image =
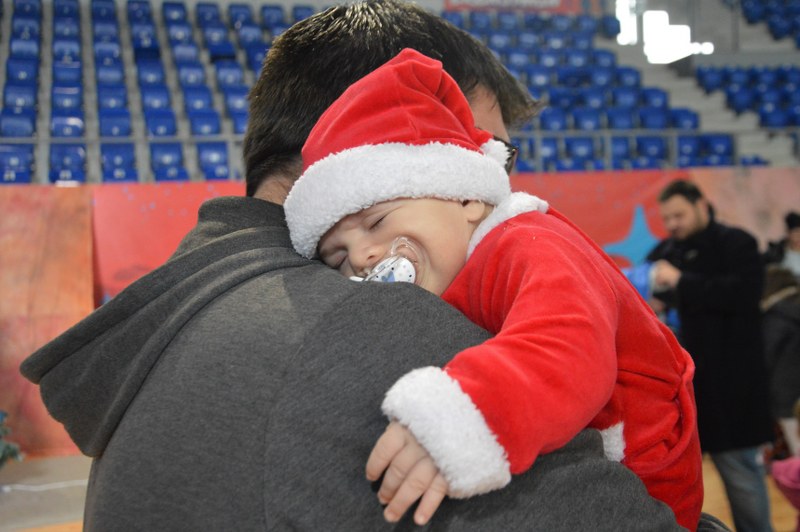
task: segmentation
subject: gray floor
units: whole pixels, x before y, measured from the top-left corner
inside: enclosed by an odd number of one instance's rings
[[[83,456],[72,456],[55,458],[27,459],[22,462],[9,461],[0,470],[0,531],[13,531],[28,528],[82,520],[85,491],[91,460]]]

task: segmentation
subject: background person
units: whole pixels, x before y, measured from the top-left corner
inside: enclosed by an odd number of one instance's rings
[[[709,453],[723,480],[737,531],[767,531],[771,528],[764,467],[760,460],[760,446],[773,438],[769,405],[759,302],[763,292],[764,270],[755,239],[743,230],[723,225],[713,218],[709,204],[695,184],[685,180],[676,180],[665,187],[658,199],[664,224],[670,236],[659,244],[646,258],[654,264],[655,298],[678,309],[681,326],[681,342],[695,361],[696,371],[694,380],[701,448]]]
[[[796,212],[790,212],[785,216],[785,220],[787,231],[787,236],[782,240],[775,242],[770,242],[767,250],[764,256],[766,262],[772,264],[777,264],[791,271],[796,278],[800,279],[800,214]]]

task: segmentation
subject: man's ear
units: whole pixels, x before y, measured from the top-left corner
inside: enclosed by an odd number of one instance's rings
[[[491,211],[492,207],[480,200],[464,200],[462,204],[467,221],[475,224],[482,222]]]

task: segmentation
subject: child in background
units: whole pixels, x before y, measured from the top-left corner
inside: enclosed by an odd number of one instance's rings
[[[397,260],[392,276],[403,275],[452,304],[496,337],[458,354],[445,368],[419,368],[402,377],[387,394],[382,409],[392,421],[368,460],[367,477],[375,480],[386,470],[379,494],[387,519],[395,521],[421,496],[414,518],[420,525],[429,519],[445,494],[465,498],[503,487],[512,475],[528,470],[538,455],[560,448],[586,426],[601,430],[607,456],[625,464],[641,478],[652,495],[670,505],[682,527],[696,529],[702,504],[701,458],[692,385],[693,362],[609,258],[589,238],[540,198],[511,192],[505,167],[510,153],[503,142],[476,128],[466,99],[439,62],[408,49],[349,88],[320,118],[303,148],[304,171],[285,201],[286,215],[295,250],[307,257],[317,256],[349,277],[385,276],[372,269],[384,259]]]

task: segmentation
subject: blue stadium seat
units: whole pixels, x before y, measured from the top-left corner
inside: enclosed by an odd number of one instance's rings
[[[487,46],[492,49],[500,53],[507,52],[512,45],[512,36],[510,33],[503,31],[492,31],[487,34]]]
[[[630,140],[627,136],[616,136],[610,138],[610,145],[609,149],[612,159],[620,160],[625,159],[629,159],[631,155]]]
[[[50,164],[49,177],[52,182],[60,181],[63,182],[68,181],[85,182],[85,170],[86,150],[84,145],[78,144],[52,144],[50,147]]]
[[[671,125],[670,121],[671,115],[668,109],[660,107],[639,107],[639,119],[640,127],[644,129],[654,129],[659,130],[668,129]]]
[[[120,30],[119,26],[115,19],[106,21],[95,19],[92,24],[93,37],[95,42],[102,42],[117,41],[119,40]]]
[[[685,130],[697,130],[699,127],[699,117],[698,113],[691,109],[685,108],[673,108],[671,111],[671,122],[674,128]]]
[[[135,167],[135,152],[133,143],[106,143],[101,145],[101,162],[103,170],[118,168]]]
[[[140,91],[141,97],[143,111],[163,109],[168,109],[171,105],[169,88],[165,85],[146,85],[141,87]]]
[[[4,108],[0,113],[0,137],[31,137],[36,131],[36,113],[31,109]]]
[[[37,104],[37,86],[29,84],[18,84],[9,82],[5,84],[3,91],[3,105],[6,107],[14,107],[19,108],[34,109]]]
[[[262,25],[265,29],[271,30],[278,26],[285,26],[286,22],[284,16],[284,11],[283,6],[279,4],[275,5],[268,4],[266,5],[262,5],[261,9]]]
[[[154,170],[154,177],[157,182],[168,181],[188,181],[189,177],[188,173],[185,168],[177,166],[167,167]]]
[[[29,17],[15,13],[12,18],[11,25],[11,36],[20,37],[28,39],[39,40],[41,36],[41,18]]]
[[[94,43],[94,55],[97,60],[104,61],[108,59],[115,60],[120,60],[121,56],[121,44],[117,41],[103,41]]]
[[[507,54],[505,63],[508,68],[520,71],[524,71],[529,66],[533,63],[531,55],[528,51],[516,48],[508,51]]]
[[[515,32],[521,26],[521,22],[518,17],[517,13],[513,11],[497,11],[496,18],[497,28],[509,32]]]
[[[591,62],[590,54],[587,50],[573,49],[565,50],[565,62],[567,66],[582,68],[589,66]]]
[[[599,49],[595,49],[592,53],[592,58],[594,66],[598,67],[607,68],[616,68],[616,56],[613,52],[609,50]]]
[[[248,68],[257,73],[259,73],[268,49],[268,45],[250,45],[245,50]]]
[[[130,136],[132,129],[130,112],[126,109],[116,108],[118,109],[100,109],[98,113],[99,131],[101,137],[111,137]]]
[[[468,15],[469,21],[469,29],[472,30],[485,30],[484,31],[492,29],[493,23],[491,14],[487,11],[470,11]]]
[[[215,64],[216,72],[216,78],[217,82],[220,87],[241,85],[244,81],[244,71],[237,61],[221,61]]]
[[[39,41],[31,38],[11,37],[10,44],[10,56],[13,57],[23,59],[38,59],[40,56],[40,48]]]
[[[606,89],[599,87],[586,87],[579,90],[581,100],[584,106],[595,109],[604,109],[607,104],[607,96]]]
[[[565,147],[565,151],[568,157],[575,159],[592,159],[596,157],[596,151],[593,137],[566,137],[564,141]]]
[[[768,106],[759,110],[759,126],[765,128],[783,128],[792,125],[793,120],[790,114],[785,109]]]
[[[534,87],[548,89],[552,86],[552,70],[551,68],[539,65],[530,65],[525,70],[528,87]]]
[[[103,20],[116,21],[116,4],[111,0],[95,0],[91,3],[92,19],[95,21]]]
[[[187,20],[187,9],[183,2],[164,2],[162,5],[162,16],[167,23],[172,22],[183,22]]]
[[[586,68],[567,66],[556,67],[556,77],[558,85],[575,88],[582,86],[589,78],[589,73]]]
[[[641,99],[644,106],[667,109],[669,105],[669,100],[667,92],[661,88],[651,87],[641,89]]]
[[[553,86],[548,92],[549,97],[548,99],[551,106],[557,107],[565,109],[569,109],[576,105],[579,100],[580,96],[576,91],[569,87],[557,86]]]
[[[556,30],[552,30],[543,33],[543,45],[550,50],[562,50],[570,46],[572,42],[570,36],[566,31]]]
[[[33,146],[29,144],[0,144],[0,171],[11,170],[25,170],[30,171],[34,161]]]
[[[305,5],[294,5],[291,9],[292,18],[294,23],[295,23],[310,17],[315,13],[315,9],[311,6]]]
[[[573,30],[573,23],[574,21],[572,17],[568,15],[558,14],[552,14],[549,21],[549,26],[552,30],[562,32],[568,32]]]
[[[683,156],[693,158],[700,155],[702,147],[700,137],[693,135],[679,135],[677,138],[677,147],[676,147],[678,156]]]
[[[463,29],[465,28],[465,22],[464,17],[462,12],[458,11],[450,11],[446,10],[441,13],[442,18],[449,22],[458,28]]]
[[[601,112],[599,108],[585,107],[576,107],[572,111],[573,122],[575,129],[586,131],[595,131],[601,129]]]
[[[641,83],[641,75],[638,70],[632,67],[622,66],[618,66],[616,69],[616,80],[619,85],[631,87],[639,87]]]
[[[534,52],[539,50],[541,43],[540,34],[529,30],[523,30],[518,32],[517,33],[517,46],[521,49],[526,50],[530,52]]]
[[[120,85],[124,84],[124,68],[121,60],[109,63],[99,64],[95,64],[97,84],[100,85]]]
[[[632,169],[660,169],[662,166],[662,160],[657,158],[644,156],[634,157],[630,162]]]
[[[172,167],[179,167],[183,165],[183,153],[182,144],[175,142],[168,142],[164,143],[150,143],[150,156],[151,168],[155,170]]]
[[[62,38],[53,40],[52,50],[54,61],[59,62],[69,62],[81,60],[81,48],[80,41],[76,38]]]
[[[236,49],[233,43],[229,39],[214,43],[207,44],[209,57],[212,63],[220,61],[232,60],[236,60]]]
[[[54,108],[51,113],[50,130],[51,136],[58,137],[79,137],[83,136],[85,123],[82,111],[73,109],[69,110],[59,110]]]
[[[175,22],[167,25],[167,34],[169,42],[173,46],[177,44],[189,43],[193,42],[193,37],[192,28],[187,22]]]
[[[737,67],[726,67],[724,71],[726,75],[727,83],[737,85],[746,86],[751,83],[751,74],[748,69],[741,67]]]
[[[241,48],[245,49],[253,45],[265,45],[263,34],[261,27],[255,24],[243,24],[238,28],[237,33],[238,41]]]
[[[561,65],[563,62],[563,54],[561,51],[552,49],[542,49],[539,53],[538,59],[538,63],[543,66],[551,68],[554,68]]]
[[[249,108],[248,94],[249,90],[244,86],[232,86],[228,87],[223,87],[223,96],[226,110],[231,117],[234,113],[241,112],[247,112]]]
[[[554,169],[558,172],[586,171],[586,160],[581,158],[563,157],[555,160]]]
[[[188,62],[182,62],[176,64],[179,82],[182,86],[203,85],[206,83],[205,70],[202,64],[198,61],[192,61]]]
[[[574,25],[577,30],[581,32],[585,32],[594,33],[598,30],[599,22],[597,18],[593,16],[584,14],[585,15],[579,15],[575,18]]]
[[[83,102],[82,95],[83,97],[82,85],[74,83],[58,83],[53,85],[51,92],[51,100],[53,108],[62,110],[81,109]]]
[[[192,110],[201,110],[213,108],[213,96],[209,88],[203,85],[185,87],[183,92],[184,102],[184,107],[187,113]]]
[[[543,169],[548,167],[560,157],[559,143],[557,138],[549,137],[544,137],[540,139],[539,148],[539,152],[542,162]]]
[[[149,136],[175,136],[177,128],[175,114],[171,109],[159,109],[157,110],[150,110],[144,112],[146,130]]]
[[[191,134],[201,136],[216,135],[220,133],[221,127],[219,114],[214,109],[204,109],[200,110],[194,110],[187,113],[190,125]]]
[[[573,48],[582,50],[589,51],[593,50],[594,42],[594,34],[590,32],[582,31],[574,32],[571,36],[571,44]]]
[[[602,67],[596,68],[590,70],[589,74],[590,78],[590,84],[596,87],[605,88],[613,86],[615,81],[615,70],[612,68]]]
[[[238,112],[230,112],[229,115],[231,119],[233,127],[234,133],[239,134],[244,134],[246,130],[248,117],[248,112],[236,111]]]
[[[600,25],[600,29],[604,37],[609,38],[613,38],[617,36],[620,32],[620,22],[615,16],[611,15],[605,15],[601,17]]]
[[[235,28],[239,28],[243,25],[250,24],[254,24],[254,18],[252,9],[249,4],[237,3],[228,4],[228,16],[231,26]]]
[[[6,72],[7,80],[22,83],[36,83],[38,79],[39,61],[36,59],[29,59],[9,57],[6,64]]]
[[[227,179],[229,176],[227,145],[223,142],[208,142],[197,144],[198,165],[203,173],[206,179]]]
[[[202,28],[202,33],[205,45],[207,46],[221,42],[228,41],[228,29],[224,24],[220,23],[221,24],[210,24]]]
[[[548,131],[563,131],[568,128],[566,111],[559,107],[550,107],[543,109],[539,116],[539,124],[541,130]]]
[[[611,90],[611,94],[612,104],[617,107],[633,108],[638,107],[641,95],[639,90],[637,87],[629,86],[620,86]]]
[[[731,156],[733,155],[733,139],[731,135],[725,134],[706,134],[701,136],[701,143],[705,152],[718,155]]]
[[[62,82],[63,83],[73,83],[82,81],[82,63],[78,61],[68,62],[69,63],[61,62],[57,62],[53,63],[53,81],[56,83]]]
[[[172,46],[172,52],[175,63],[198,61],[199,57],[199,50],[197,45],[193,42],[185,42],[187,43],[182,43]]]
[[[625,107],[609,107],[606,111],[606,121],[608,129],[621,130],[636,129],[636,120],[632,109]]]
[[[635,137],[636,149],[638,155],[657,159],[665,159],[667,155],[667,145],[666,138],[661,136],[643,135]]]
[[[98,109],[109,109],[126,108],[128,103],[127,100],[127,90],[125,86],[120,84],[121,85],[106,85],[98,86],[97,91],[97,101]]]
[[[733,157],[726,155],[721,155],[711,154],[702,158],[704,161],[704,166],[714,167],[729,166],[733,166]]]
[[[751,109],[755,106],[756,100],[756,95],[755,91],[749,88],[738,85],[731,85],[725,88],[726,96],[726,103],[728,107],[738,114]]]
[[[137,78],[140,86],[155,85],[161,85],[165,84],[165,73],[161,61],[155,60],[146,60],[137,62]]]
[[[212,23],[221,23],[221,15],[218,4],[215,2],[204,2],[196,4],[195,8],[195,16],[196,24],[201,28]]]
[[[544,17],[539,13],[534,11],[532,12],[523,12],[523,24],[524,28],[535,31],[541,31],[545,30],[548,24]]]

